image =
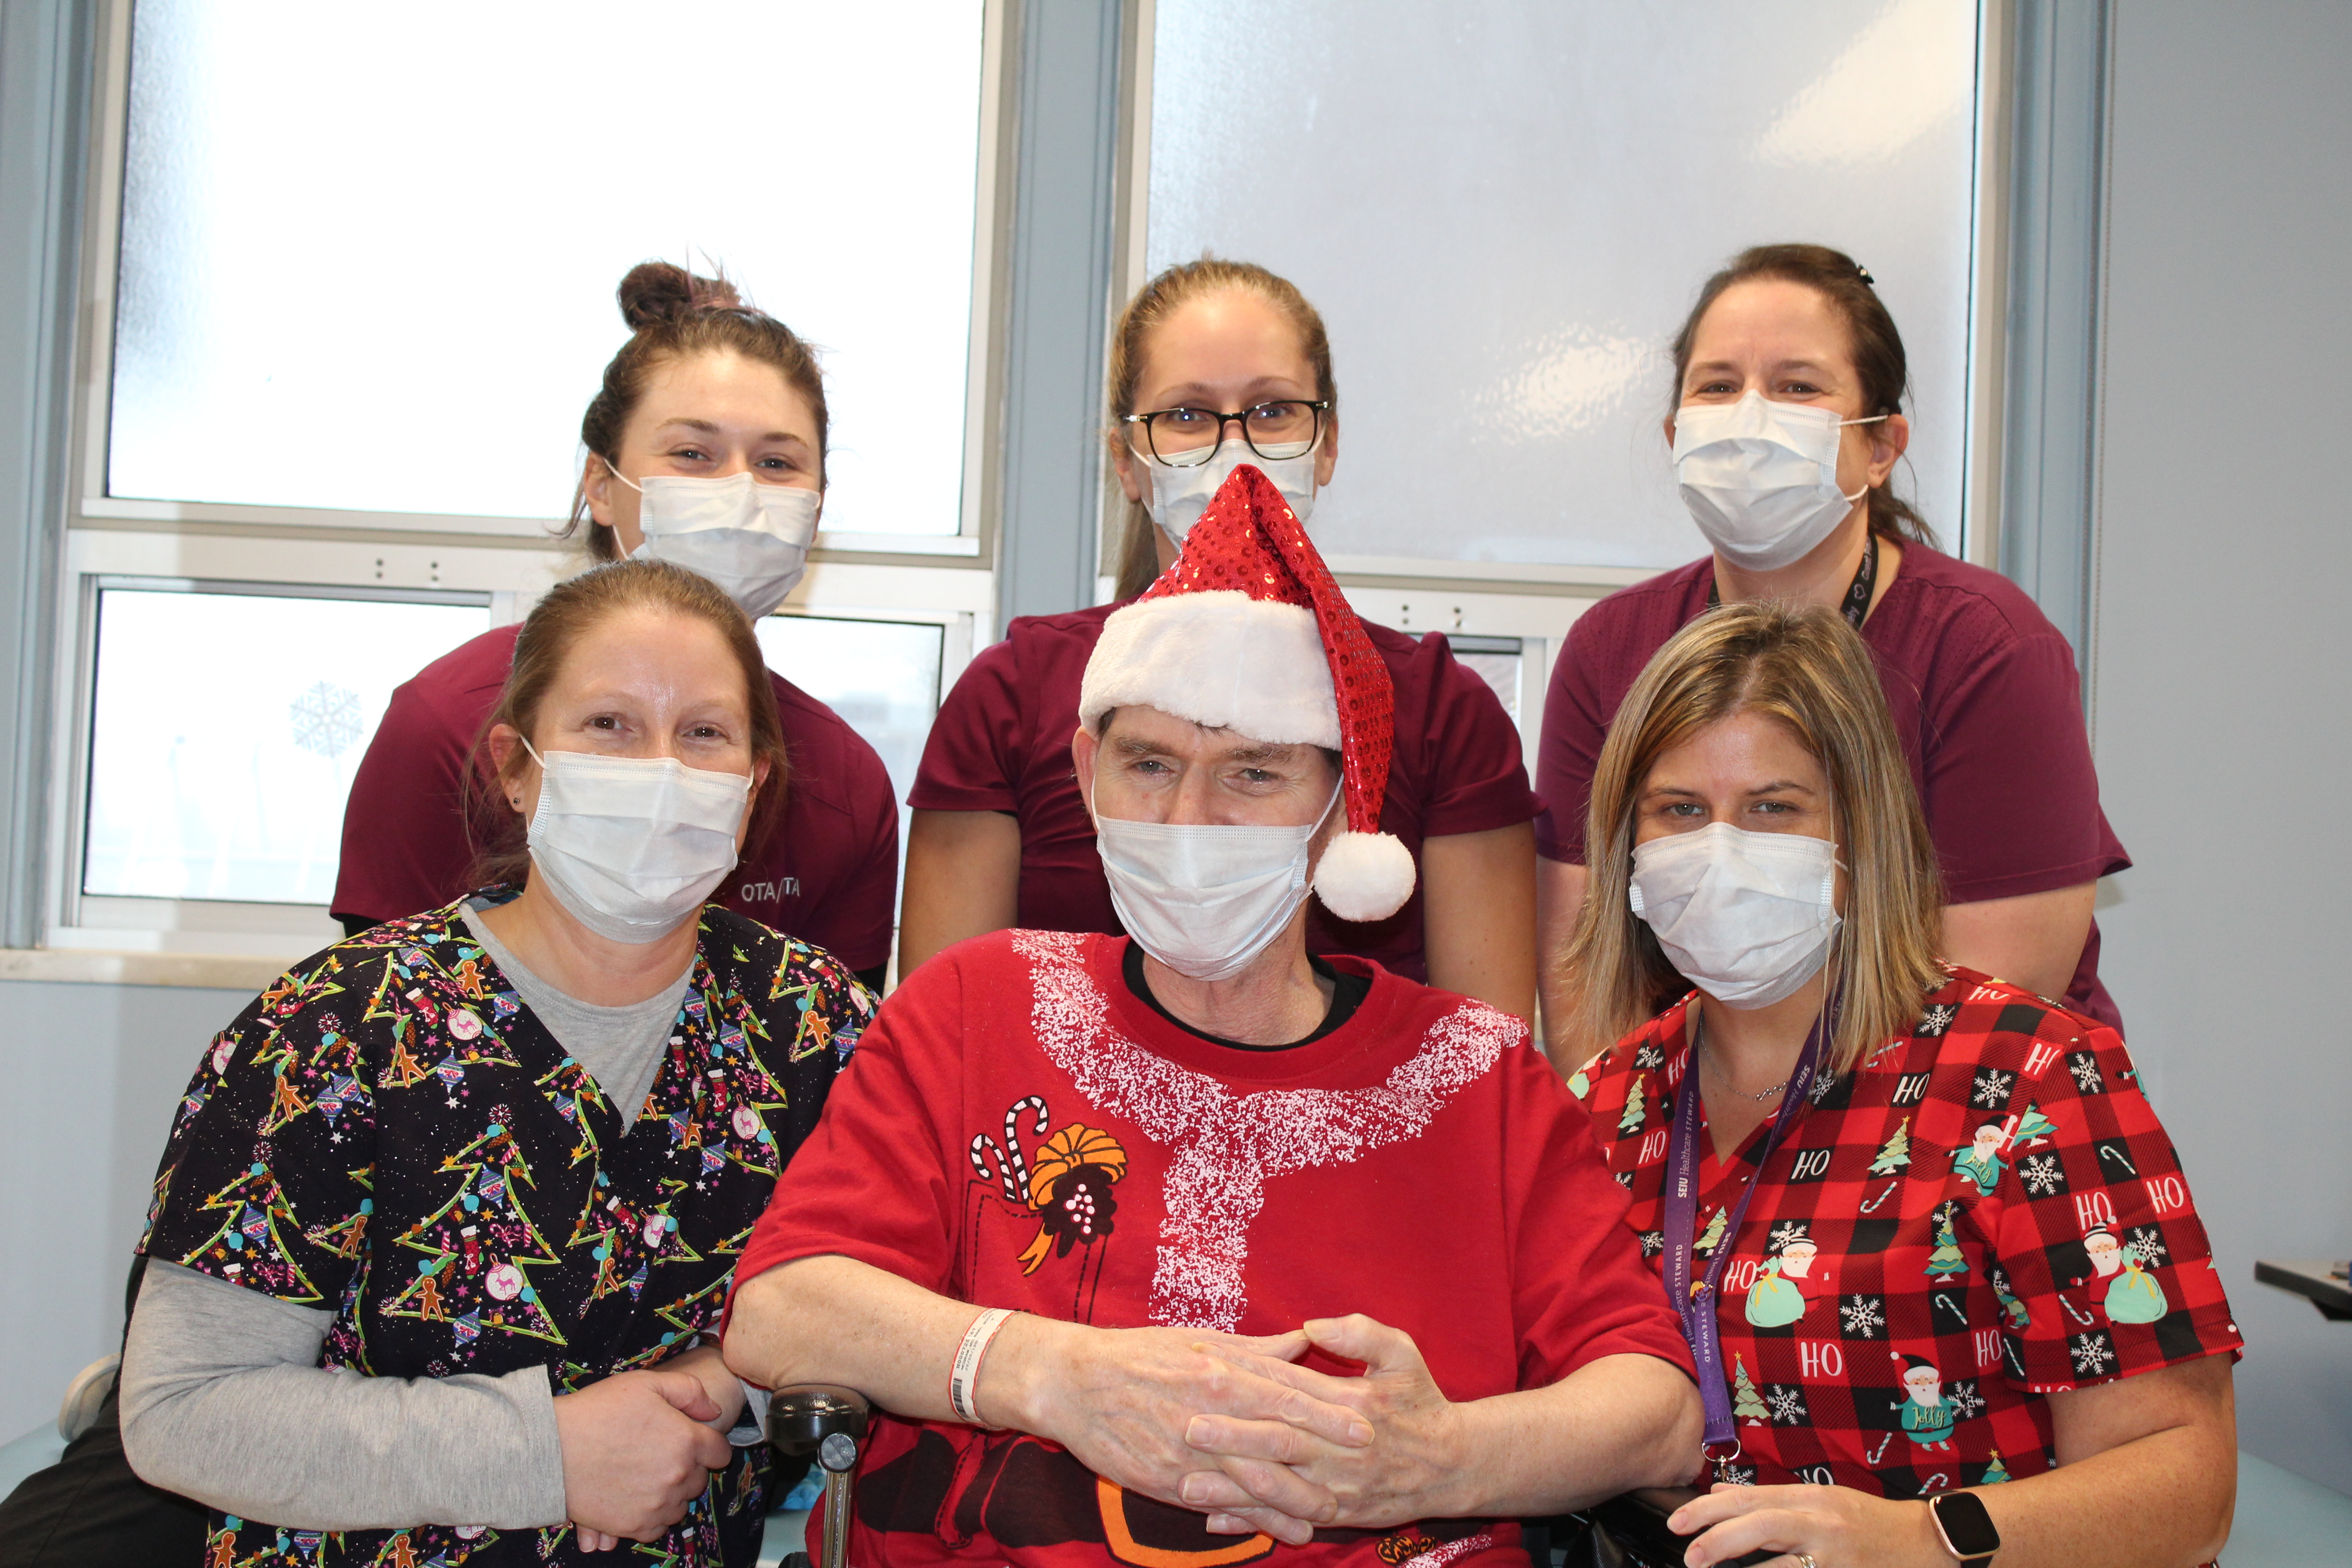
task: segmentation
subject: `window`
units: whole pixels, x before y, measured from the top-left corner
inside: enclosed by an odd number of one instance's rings
[[[901,867],[907,835],[907,799],[940,700],[946,629],[943,625],[807,616],[772,616],[760,620],[755,628],[770,668],[831,708],[876,749],[890,776],[894,797],[899,804]]]
[[[1978,7],[1948,0],[1822,0],[1802,6],[1540,5],[1433,6],[1412,0],[1156,0],[1150,72],[1146,271],[1207,252],[1259,260],[1296,280],[1328,322],[1341,390],[1342,461],[1315,515],[1315,533],[1339,570],[1563,582],[1570,569],[1654,570],[1695,558],[1705,547],[1674,492],[1660,423],[1671,405],[1667,347],[1703,279],[1746,245],[1804,237],[1843,247],[1871,268],[1909,348],[1916,408],[1911,465],[1923,510],[1950,548],[1961,536],[1977,169]]]
[[[394,8],[322,6],[302,0],[139,0],[131,37],[107,493],[114,498],[546,520],[570,505],[581,413],[623,335],[614,289],[629,266],[648,258],[721,264],[750,299],[824,349],[834,416],[830,531],[929,537],[961,532],[984,14],[977,0],[873,6],[734,0],[673,14],[612,1],[479,5],[431,21]]]
[[[1447,639],[1456,660],[1481,679],[1492,689],[1515,723],[1520,721],[1525,658],[1523,639],[1455,635]]]
[[[83,247],[89,318],[70,440],[78,488],[63,537],[42,922],[45,947],[184,954],[152,971],[184,978],[220,954],[282,961],[323,942],[348,781],[391,688],[464,637],[516,619],[583,563],[576,544],[553,538],[576,482],[580,417],[623,333],[614,289],[627,268],[650,257],[713,268],[821,350],[831,412],[828,504],[805,578],[762,640],[900,769],[909,767],[940,690],[993,634],[995,578],[982,524],[997,466],[983,442],[1001,363],[1007,0],[920,0],[881,9],[798,0],[719,0],[677,16],[612,0],[533,0],[433,18],[278,1],[110,0],[102,7]],[[726,59],[725,77],[648,66],[653,45],[681,60]]]
[[[100,580],[81,892],[92,896],[324,905],[335,883],[344,797],[394,689],[424,665],[488,627],[488,595],[442,595],[430,599],[293,594],[212,584]]]

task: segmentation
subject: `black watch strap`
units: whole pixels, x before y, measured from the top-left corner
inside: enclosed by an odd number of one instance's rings
[[[1942,1544],[1964,1568],[1984,1568],[1992,1563],[2001,1544],[2000,1535],[1982,1502],[1974,1493],[1962,1491],[1938,1494],[1927,1500]]]

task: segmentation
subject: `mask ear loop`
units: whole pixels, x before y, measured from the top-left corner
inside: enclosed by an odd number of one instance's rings
[[[638,492],[642,498],[644,493],[643,487],[622,474],[614,461],[601,453],[593,453],[595,459],[604,465],[609,476]],[[619,539],[617,528],[611,524],[598,524],[613,531],[614,547],[617,551]],[[642,525],[640,531],[642,538]]]
[[[1840,428],[1851,426],[1864,426],[1885,422],[1890,415],[1883,415],[1863,418],[1842,420],[1837,422]],[[1846,495],[1841,491],[1841,497],[1851,504],[1860,501],[1870,493],[1870,487],[1866,484],[1863,489],[1852,495]]]
[[[1319,832],[1329,818],[1334,808],[1339,803],[1344,791],[1345,776],[1343,762],[1340,771],[1340,778],[1335,784],[1331,796],[1325,808],[1313,826],[1314,832]],[[1310,832],[1310,842],[1313,836]]]
[[[546,761],[532,746],[528,738],[517,731],[517,737],[523,748],[532,760],[541,767],[543,775],[548,770]],[[510,806],[519,813],[522,810],[520,798],[510,798]]]

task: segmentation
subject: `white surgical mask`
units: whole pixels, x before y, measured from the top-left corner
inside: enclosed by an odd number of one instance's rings
[[[803,487],[761,482],[749,471],[722,478],[653,475],[637,483],[614,471],[614,476],[642,493],[639,521],[644,541],[635,556],[669,562],[713,580],[755,621],[775,611],[800,580],[817,526],[821,493]]]
[[[1178,973],[1198,981],[1219,981],[1241,973],[1286,928],[1307,895],[1309,847],[1339,795],[1338,788],[1316,823],[1297,826],[1157,824],[1097,817],[1097,843],[1115,909],[1129,934],[1150,955]]]
[[[737,860],[737,836],[748,810],[751,776],[693,769],[671,758],[631,758],[559,751],[541,757],[532,750],[543,771],[538,805],[529,826],[529,848],[534,869],[564,908],[589,929],[616,942],[641,943],[656,941],[693,915]]]
[[[1835,912],[1836,845],[1801,834],[1746,831],[1718,821],[1696,831],[1658,838],[1635,846],[1630,899],[1634,914],[1648,923],[1675,969],[1707,994],[1735,1008],[1762,1008],[1793,994],[1824,966],[1840,921]]]
[[[1302,526],[1309,520],[1317,493],[1315,472],[1319,437],[1308,443],[1285,443],[1273,447],[1274,456],[1260,456],[1237,434],[1222,442],[1209,460],[1189,467],[1171,467],[1144,454],[1137,455],[1150,475],[1151,498],[1148,507],[1155,523],[1179,546],[1235,468],[1246,464],[1258,468],[1288,502]]]
[[[1876,423],[1887,416],[1842,421],[1834,411],[1809,405],[1770,401],[1752,390],[1732,404],[1688,404],[1676,411],[1673,453],[1678,488],[1688,510],[1714,549],[1733,564],[1750,571],[1772,571],[1793,563],[1822,542],[1868,491],[1842,492],[1836,472],[1842,426]]]

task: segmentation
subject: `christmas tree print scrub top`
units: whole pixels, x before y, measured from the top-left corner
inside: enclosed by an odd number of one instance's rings
[[[1727,1479],[1752,1483],[1841,1485],[1900,1499],[2035,1475],[2056,1466],[2047,1395],[2241,1348],[2242,1343],[2173,1147],[2144,1095],[2121,1038],[2110,1028],[2001,982],[1954,966],[1908,1033],[1885,1040],[1851,1074],[1817,1079],[1809,1104],[1761,1172],[1753,1168],[1769,1121],[1725,1163],[1702,1136],[1696,1268],[1730,1247],[1717,1316],[1740,1452]],[[1692,993],[1572,1076],[1604,1160],[1633,1199],[1626,1216],[1654,1268],[1663,1274],[1664,1191],[1675,1094],[1689,1067]],[[1726,1237],[1726,1216],[1751,1173],[1759,1184],[1737,1237]]]
[[[383,1376],[495,1375],[541,1364],[558,1395],[684,1351],[716,1324],[740,1252],[875,1006],[872,996],[831,956],[716,906],[704,909],[690,984],[642,1112],[631,1120],[555,1041],[465,928],[460,903],[378,927],[303,961],[249,1005],[209,1046],[180,1106],[156,1184],[142,1252],[290,1302],[336,1310],[320,1364]],[[509,1531],[456,1522],[324,1534],[215,1513],[206,1563],[414,1568],[611,1561],[578,1552],[570,1526]],[[767,1447],[741,1447],[664,1541],[634,1550],[665,1565],[751,1564],[766,1504]]]

